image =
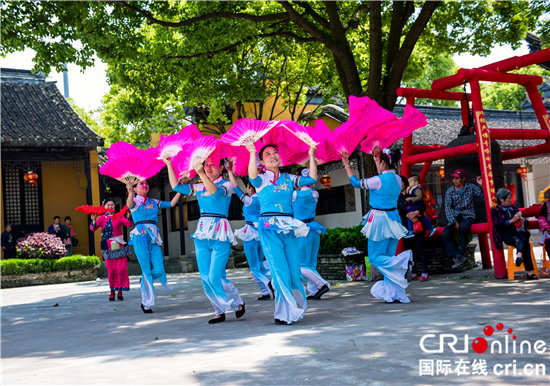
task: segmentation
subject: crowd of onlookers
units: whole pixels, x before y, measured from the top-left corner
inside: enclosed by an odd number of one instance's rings
[[[73,246],[76,246],[78,242],[76,235],[71,225],[71,216],[66,216],[63,224],[60,223],[60,216],[55,216],[53,220],[53,224],[48,227],[47,233],[52,234],[61,239],[61,240],[65,247],[66,251],[65,256],[71,256],[73,253]],[[1,236],[1,245],[4,252],[4,258],[16,258],[16,241],[11,234],[12,228],[11,224],[7,224],[4,229],[4,231]]]

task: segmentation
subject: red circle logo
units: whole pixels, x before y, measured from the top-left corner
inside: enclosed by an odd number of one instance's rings
[[[485,338],[480,337],[473,339],[472,346],[473,350],[477,353],[480,354],[484,353],[487,349],[488,348],[488,344]]]

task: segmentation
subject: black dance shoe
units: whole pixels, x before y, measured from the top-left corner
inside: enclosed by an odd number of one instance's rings
[[[245,303],[243,300],[242,309],[240,311],[238,310],[235,312],[236,314],[237,319],[241,318],[245,313]]]
[[[521,257],[516,257],[515,262],[516,267],[520,267],[523,263],[523,258]]]
[[[397,300],[393,300],[395,301],[389,302],[385,301],[385,303],[389,304],[396,303],[401,303],[401,301]]]
[[[313,295],[312,299],[317,300],[321,299],[321,296],[328,292],[331,289],[327,286],[329,285],[324,285],[319,289],[315,295]]]
[[[275,295],[275,291],[273,286],[270,280],[268,283],[268,287],[273,294]]]
[[[538,280],[539,278],[534,274],[527,274],[526,280]]]
[[[275,319],[275,324],[278,325],[288,325],[288,322],[278,319]]]
[[[143,304],[141,304],[141,307],[144,313],[149,314],[149,313],[153,313],[153,310],[149,308],[150,309],[145,309]]]
[[[256,299],[258,300],[269,300],[271,299],[270,294],[266,294],[268,295],[263,295],[260,297]]]
[[[218,318],[209,319],[208,324],[215,324],[223,322],[226,320],[225,313],[224,314],[220,314],[220,317]]]

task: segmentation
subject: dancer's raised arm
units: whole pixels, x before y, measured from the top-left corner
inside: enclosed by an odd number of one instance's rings
[[[172,188],[173,190],[179,183],[178,177],[177,177],[173,168],[171,159],[169,158],[163,158],[163,160],[167,166],[169,181]]]
[[[312,146],[309,150],[309,155],[310,159],[309,164],[309,168],[310,172],[309,173],[309,177],[313,178],[316,182],[317,180],[317,164],[315,158],[315,153],[317,149],[316,148]]]
[[[258,175],[256,156],[257,151],[255,146],[253,145],[255,144],[247,144],[246,147],[247,149],[250,153],[250,157],[248,171],[248,175],[250,179],[255,179],[259,176]]]
[[[218,190],[218,189],[222,189],[224,188],[218,188],[210,179],[206,174],[203,165],[203,163],[199,157],[198,156],[195,160],[195,170],[203,182],[207,190],[210,194],[211,195],[215,195]]]
[[[126,187],[128,191],[127,204],[126,204],[129,209],[133,209],[134,205],[134,197],[133,193],[134,193],[133,189],[134,187],[134,183],[132,182],[128,182],[126,186]]]

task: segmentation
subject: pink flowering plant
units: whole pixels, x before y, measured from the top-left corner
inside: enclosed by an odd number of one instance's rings
[[[57,259],[64,256],[66,250],[62,240],[54,235],[42,232],[32,233],[17,240],[16,248],[17,256],[20,258],[33,259],[31,258],[53,259]]]

